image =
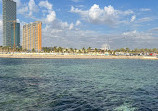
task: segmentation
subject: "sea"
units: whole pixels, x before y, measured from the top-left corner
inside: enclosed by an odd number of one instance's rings
[[[20,59],[0,58],[0,111],[158,111],[158,61],[154,60],[114,60],[110,59],[106,60],[102,59]]]

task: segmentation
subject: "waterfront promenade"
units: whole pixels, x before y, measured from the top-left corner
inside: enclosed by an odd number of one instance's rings
[[[38,59],[42,58],[40,59],[139,59],[154,60],[158,60],[158,58],[153,56],[113,56],[109,55],[111,56],[101,55],[86,55],[82,54],[78,55],[71,54],[67,55],[69,54],[65,55],[60,54],[44,53],[18,53],[16,54],[0,54],[0,58],[27,58]]]

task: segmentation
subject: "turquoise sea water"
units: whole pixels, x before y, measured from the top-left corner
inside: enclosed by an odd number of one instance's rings
[[[158,61],[146,60],[97,60],[67,59],[4,59],[0,59],[0,111],[158,111]]]

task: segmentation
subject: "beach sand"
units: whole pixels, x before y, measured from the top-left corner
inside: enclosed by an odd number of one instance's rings
[[[0,54],[0,58],[27,58],[38,59],[42,58],[40,59],[138,59],[153,60],[158,60],[158,59],[157,57],[143,56],[109,56],[93,55],[60,55],[44,54],[36,54],[38,53],[31,54],[27,53],[29,54]]]

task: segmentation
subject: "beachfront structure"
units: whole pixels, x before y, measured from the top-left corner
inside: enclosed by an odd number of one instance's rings
[[[11,47],[14,48],[12,47],[16,48],[19,48],[20,46],[20,23],[15,23],[17,22],[11,24]]]
[[[24,25],[23,28],[23,41],[22,48],[23,50],[27,50],[32,51],[34,48],[34,50],[39,52],[40,51],[42,50],[42,22],[38,21],[36,21],[36,22]]]
[[[12,0],[3,0],[3,46],[11,46],[11,27],[12,29],[11,25],[13,22],[11,21],[16,21],[16,2],[15,2]]]

